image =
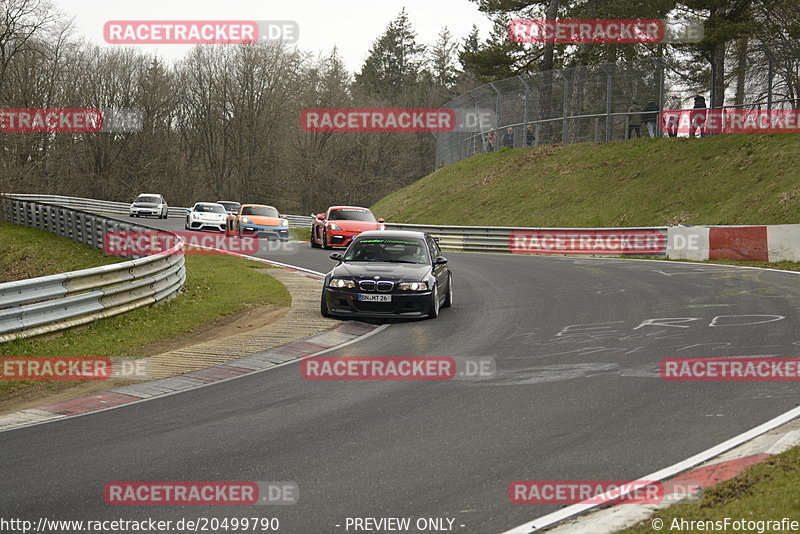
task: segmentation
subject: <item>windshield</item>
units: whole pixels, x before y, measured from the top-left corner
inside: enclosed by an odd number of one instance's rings
[[[238,211],[241,205],[239,203],[235,202],[218,202],[218,204],[223,205],[226,210],[231,211]]]
[[[242,208],[242,215],[272,217],[276,218],[279,217],[278,211],[274,208],[261,206],[250,206]]]
[[[355,240],[347,250],[344,257],[344,261],[364,261],[410,263],[422,264],[429,263],[426,247],[422,239],[365,238]]]
[[[217,213],[226,213],[225,209],[221,205],[215,204],[196,204],[194,208],[194,212]]]
[[[135,199],[134,203],[145,203],[158,204],[161,202],[159,196],[149,195],[141,195]]]
[[[376,222],[374,215],[369,211],[361,209],[335,209],[330,211],[329,220],[350,220],[357,221]]]

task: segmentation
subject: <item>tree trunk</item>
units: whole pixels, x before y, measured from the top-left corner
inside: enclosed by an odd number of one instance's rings
[[[747,66],[748,38],[745,35],[737,40],[737,82],[735,100],[735,105],[740,105],[744,104]]]

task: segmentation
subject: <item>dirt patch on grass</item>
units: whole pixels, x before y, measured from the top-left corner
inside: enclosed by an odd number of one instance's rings
[[[202,341],[217,340],[266,326],[280,319],[289,311],[290,307],[276,306],[261,306],[245,309],[227,317],[221,318],[180,336],[146,345],[142,349],[145,355],[154,355],[190,346]],[[81,382],[61,381],[39,381],[27,387],[0,394],[0,415],[15,411],[56,403],[134,383],[128,380],[94,380]]]
[[[221,339],[262,327],[272,323],[280,319],[289,311],[290,307],[276,306],[260,306],[243,309],[234,314],[215,320],[192,331],[182,335],[143,346],[142,350],[144,354],[149,355],[159,354],[186,347],[200,342]]]

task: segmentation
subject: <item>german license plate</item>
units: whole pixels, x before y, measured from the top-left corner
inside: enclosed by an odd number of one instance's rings
[[[358,301],[375,302],[391,302],[391,295],[386,295],[364,294],[358,294]]]

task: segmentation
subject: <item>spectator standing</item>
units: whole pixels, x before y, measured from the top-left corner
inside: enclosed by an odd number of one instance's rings
[[[496,143],[496,138],[494,130],[490,130],[486,136],[486,147],[488,152],[490,153],[495,151]]]
[[[705,137],[705,124],[707,113],[707,108],[705,98],[698,94],[694,99],[694,105],[691,113],[690,126],[690,137],[695,137],[695,131],[699,132],[699,137]]]
[[[533,126],[532,124],[528,124],[526,130],[526,145],[530,147],[534,146],[535,138],[533,130]]]
[[[502,143],[503,147],[514,148],[514,139],[513,128],[509,127],[504,135],[503,134]]]
[[[671,94],[665,106],[665,111],[673,111],[676,113],[666,113],[664,122],[665,126],[663,130],[667,131],[669,137],[677,137],[678,127],[680,116],[679,110],[681,109],[681,102],[677,94]]]
[[[642,108],[637,101],[633,101],[628,110],[629,115],[627,137],[628,139],[632,138],[631,132],[635,130],[637,137],[641,138]]]
[[[658,115],[659,108],[657,104],[651,99],[644,107],[644,113],[642,117],[645,124],[647,128],[650,138],[656,138],[656,128],[655,128]]]

